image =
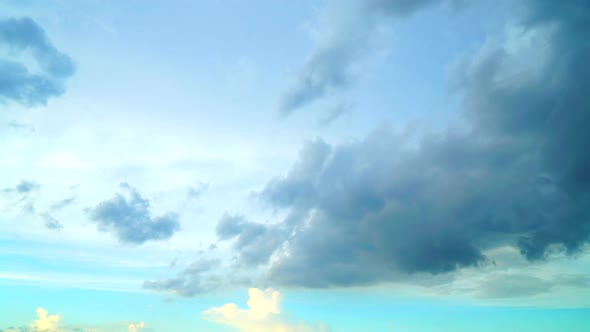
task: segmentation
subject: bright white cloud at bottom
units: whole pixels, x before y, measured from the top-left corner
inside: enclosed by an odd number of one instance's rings
[[[248,292],[249,296],[248,304],[248,309],[240,309],[235,303],[230,303],[204,311],[203,314],[211,321],[236,328],[242,332],[326,332],[331,331],[327,326],[321,323],[307,323],[290,316],[281,310],[281,305],[282,295],[277,291],[269,288],[265,290],[254,288],[250,288]]]

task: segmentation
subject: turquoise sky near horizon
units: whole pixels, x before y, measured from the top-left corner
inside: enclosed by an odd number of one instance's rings
[[[590,22],[590,8],[582,1],[572,1],[573,10],[548,9],[530,0],[475,1],[317,0],[287,1],[0,0],[0,201],[0,332],[235,331],[247,332],[464,331],[590,331],[590,214],[585,207],[590,191],[585,177],[565,178],[553,154],[564,153],[570,171],[590,159],[563,142],[584,148],[590,137],[582,133],[572,138],[526,114],[537,96],[547,97],[546,104],[573,109],[572,122],[584,126],[590,100],[583,93],[573,96],[560,91],[576,80],[561,46],[583,59],[590,47],[576,32]],[[537,15],[538,24],[523,19],[529,11]],[[38,307],[58,316],[43,316]],[[569,132],[584,132],[571,124]],[[485,117],[479,111],[502,115]]]

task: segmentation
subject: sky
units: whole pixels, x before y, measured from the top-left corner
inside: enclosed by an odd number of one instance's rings
[[[590,3],[586,1],[518,0],[259,0],[255,1],[39,0],[0,0],[0,332],[133,332],[204,331],[208,332],[507,331],[588,331],[590,327],[590,141]]]

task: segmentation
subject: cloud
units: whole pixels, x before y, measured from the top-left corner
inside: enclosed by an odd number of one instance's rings
[[[143,322],[135,324],[133,323],[128,326],[129,332],[137,332],[145,328],[145,324]]]
[[[49,315],[48,311],[42,308],[37,309],[38,320],[35,321],[33,327],[40,331],[58,331],[60,330],[58,326],[61,320],[61,316],[57,315]]]
[[[209,292],[220,287],[221,281],[218,277],[209,275],[208,272],[219,266],[220,261],[214,260],[200,259],[187,267],[174,278],[152,281],[145,281],[143,287],[146,289],[162,292],[162,291],[171,292],[174,294],[185,297],[192,297],[196,295]]]
[[[275,285],[322,287],[361,285],[400,280],[411,274],[441,274],[488,263],[485,251],[504,246],[516,247],[529,261],[548,259],[555,251],[574,256],[587,244],[590,236],[590,125],[590,67],[585,65],[590,55],[586,32],[590,24],[590,4],[586,1],[572,1],[562,7],[547,1],[525,1],[518,3],[519,21],[508,29],[501,43],[488,42],[479,50],[458,63],[454,87],[463,100],[463,111],[469,128],[420,136],[395,132],[385,127],[379,128],[362,140],[332,145],[318,139],[305,145],[297,161],[286,175],[271,180],[257,196],[272,207],[287,214],[286,219],[272,227],[283,227],[281,242],[256,254],[260,257],[272,257],[267,279]],[[241,220],[221,220],[218,229],[219,238],[234,239],[237,258],[249,250],[247,243],[269,229],[268,225]],[[396,10],[411,12],[418,3],[400,1]],[[386,6],[394,2],[374,2]]]
[[[355,83],[359,75],[359,63],[376,48],[372,44],[378,32],[381,22],[410,15],[422,8],[438,1],[430,0],[417,0],[413,1],[401,0],[367,0],[362,2],[346,1],[332,1],[325,11],[322,24],[319,29],[317,42],[314,50],[309,58],[299,71],[295,80],[291,86],[281,97],[279,111],[283,114],[289,114],[335,91],[347,88]]]
[[[76,202],[77,198],[74,194],[61,200],[57,201],[52,204],[51,205],[49,209],[54,212],[58,212],[64,209],[64,208],[73,204]]]
[[[230,303],[220,307],[215,307],[203,312],[206,318],[214,322],[232,327],[242,332],[327,332],[331,330],[322,323],[310,324],[299,321],[290,317],[283,312],[281,308],[281,293],[272,289],[261,290],[256,288],[250,288],[248,292],[249,298],[247,304],[249,309],[240,309],[235,303]]]
[[[45,212],[40,214],[40,216],[44,219],[45,223],[45,226],[49,229],[58,231],[62,229],[63,229],[63,225],[61,224],[59,220],[58,220],[47,212]]]
[[[238,254],[237,260],[241,265],[250,266],[255,266],[267,263],[271,255],[284,241],[288,235],[286,228],[281,225],[268,225],[247,221],[243,215],[233,215],[225,214],[218,223],[216,231],[219,239],[223,241],[236,238],[233,247]]]
[[[91,220],[97,224],[99,230],[105,232],[113,233],[119,241],[124,243],[141,244],[147,241],[169,239],[180,227],[178,216],[174,213],[169,213],[156,217],[152,217],[150,210],[150,203],[148,199],[143,198],[137,190],[125,183],[121,183],[120,187],[124,193],[118,193],[112,198],[99,203],[95,208],[88,209]]]
[[[19,131],[31,133],[35,133],[36,129],[33,125],[16,121],[17,120],[13,120],[8,123],[8,127],[14,130]]]
[[[74,325],[64,324],[62,315],[53,315],[43,308],[39,308],[36,310],[37,314],[37,319],[32,322],[27,326],[19,327],[0,328],[0,332],[79,332],[83,331],[90,332],[110,332],[127,330],[131,332],[148,331],[154,331],[151,329],[146,327],[146,323],[131,323],[127,325],[123,323],[107,324],[108,327],[102,328],[78,325]]]
[[[585,275],[560,275],[550,278],[542,278],[530,275],[516,274],[503,274],[501,275],[492,277],[482,283],[479,290],[479,296],[485,298],[513,298],[533,296],[548,293],[557,288],[569,287],[580,288],[585,288],[590,287],[590,278]]]
[[[57,50],[52,44],[41,27],[31,18],[26,17],[17,19],[13,18],[0,20],[0,51],[4,51],[11,55],[21,55],[25,53],[33,58],[39,68],[39,72],[31,72],[24,62],[20,62],[7,58],[0,58],[0,98],[0,102],[12,101],[27,106],[34,106],[45,105],[50,98],[60,96],[65,92],[64,81],[75,73],[75,67],[71,58]]]
[[[4,206],[6,210],[11,210],[16,207],[20,207],[21,211],[27,213],[35,213],[36,211],[34,204],[41,185],[35,181],[23,179],[14,187],[10,187],[2,189],[0,193],[12,200]]]

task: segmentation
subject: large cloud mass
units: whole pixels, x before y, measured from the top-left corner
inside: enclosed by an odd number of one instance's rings
[[[411,147],[414,138],[396,134],[386,128],[379,129],[362,141],[331,145],[319,140],[306,144],[298,161],[287,175],[272,180],[258,195],[275,208],[285,210],[289,215],[282,224],[272,226],[222,220],[218,229],[221,238],[235,237],[238,256],[247,260],[248,240],[273,229],[287,228],[279,245],[269,246],[267,253],[257,253],[257,257],[276,257],[271,261],[269,279],[278,284],[318,287],[362,284],[393,280],[407,273],[442,273],[486,262],[485,250],[507,245],[517,247],[528,260],[541,260],[557,250],[574,255],[587,243],[590,233],[590,67],[590,40],[586,37],[590,27],[590,2],[525,1],[520,3],[521,19],[500,44],[488,43],[476,53],[459,63],[455,87],[463,97],[468,129],[420,137],[418,147]]]
[[[65,92],[64,80],[73,75],[75,71],[74,63],[70,57],[56,49],[46,35],[44,31],[36,22],[29,18],[11,19],[0,20],[0,54],[15,56],[27,54],[33,58],[39,68],[38,72],[34,72],[28,68],[24,61],[15,60],[8,57],[0,57],[0,102],[13,101],[28,106],[45,105],[50,98],[58,96]]]

